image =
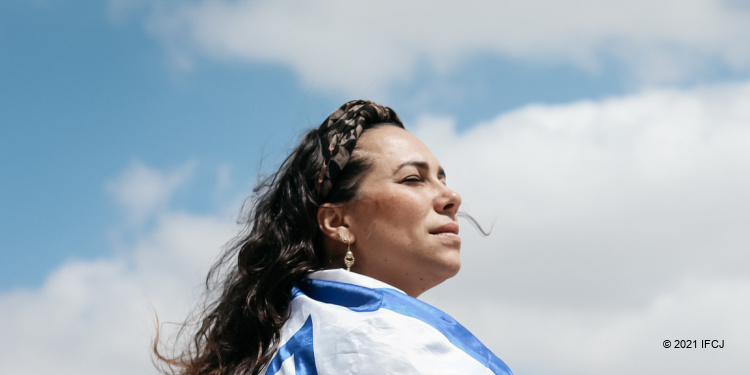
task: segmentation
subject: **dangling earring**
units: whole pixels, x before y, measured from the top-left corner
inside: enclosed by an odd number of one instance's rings
[[[351,266],[354,264],[355,260],[353,254],[350,249],[350,243],[348,239],[343,240],[347,245],[347,251],[345,256],[344,261],[346,267],[346,271],[350,271]]]

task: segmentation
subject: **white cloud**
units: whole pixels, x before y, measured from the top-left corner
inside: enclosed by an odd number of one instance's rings
[[[750,349],[750,324],[742,317],[750,313],[750,279],[744,265],[750,263],[750,201],[747,194],[750,189],[750,109],[744,104],[750,100],[750,83],[685,91],[651,91],[635,96],[557,106],[531,106],[502,115],[461,135],[452,130],[452,120],[426,117],[420,121],[416,132],[444,163],[451,186],[463,194],[466,210],[485,223],[494,223],[494,234],[483,239],[464,224],[463,269],[459,276],[426,297],[469,323],[512,365],[531,373],[628,374],[636,364],[644,373],[707,372],[741,374],[750,369],[750,363],[742,353]],[[664,339],[725,339],[733,344],[719,352],[701,351],[685,352],[667,351],[659,346]],[[483,305],[479,320],[476,305]]]
[[[485,225],[494,222],[494,233],[485,239],[462,225],[464,267],[458,276],[424,296],[468,326],[518,373],[628,374],[636,370],[648,374],[710,372],[732,375],[748,373],[750,281],[744,266],[749,263],[750,191],[750,110],[744,104],[750,100],[750,83],[685,91],[651,91],[628,97],[556,106],[530,106],[501,116],[457,135],[450,119],[423,117],[415,131],[440,158],[449,175],[449,184],[463,194],[465,208]],[[180,212],[164,204],[179,186],[170,176],[180,175],[143,166],[128,169],[110,187],[116,192],[139,181],[157,181],[143,192],[144,204],[134,195],[119,201],[140,212],[151,212],[155,227],[141,227],[135,241],[113,257],[68,263],[49,276],[42,288],[0,293],[0,374],[144,374],[153,373],[147,352],[152,332],[150,302],[164,321],[180,321],[191,306],[210,262],[236,229],[229,218]],[[663,349],[662,340],[724,339],[724,349]]]
[[[42,287],[34,290],[18,290],[0,294],[0,351],[0,374],[45,374],[49,373],[78,375],[95,374],[156,374],[148,356],[154,331],[154,308],[162,322],[182,322],[198,296],[209,265],[218,254],[223,244],[236,233],[236,226],[229,217],[187,214],[168,209],[167,202],[178,187],[185,182],[190,170],[190,164],[171,172],[163,172],[141,164],[134,164],[107,185],[116,200],[123,205],[127,217],[154,218],[153,228],[146,226],[136,227],[135,241],[114,256],[92,261],[70,261],[49,275]],[[134,231],[128,222],[122,230]]]
[[[614,311],[590,309],[558,309],[551,307],[524,307],[500,300],[482,300],[465,298],[443,302],[451,305],[453,314],[481,337],[517,373],[588,374],[630,374],[634,371],[645,374],[702,373],[745,374],[750,367],[750,363],[745,354],[750,347],[747,339],[750,329],[745,317],[750,313],[750,300],[742,297],[750,294],[750,280],[689,279],[681,282],[668,292],[656,293],[650,303],[642,307],[626,306]],[[663,341],[668,339],[673,346],[677,339],[696,340],[697,348],[689,349],[663,348]],[[724,348],[701,348],[703,339],[724,340]]]
[[[142,224],[144,220],[165,209],[168,202],[177,188],[191,177],[194,167],[193,163],[186,164],[179,169],[168,174],[164,174],[139,162],[133,162],[118,178],[110,182],[107,186],[107,190],[126,211],[128,221],[134,225]]]
[[[156,374],[149,357],[150,341],[154,335],[154,309],[162,322],[176,322],[184,320],[199,292],[208,267],[225,241],[231,238],[234,227],[231,221],[212,217],[169,214],[160,217],[158,227],[124,256],[93,261],[79,261],[66,263],[49,276],[43,286],[37,290],[22,290],[0,295],[0,318],[4,323],[0,328],[0,374],[45,374],[49,373],[79,375],[96,374]]]
[[[450,71],[463,61],[479,56],[494,56],[544,64],[572,64],[595,72],[607,60],[624,64],[639,82],[679,81],[716,65],[742,70],[750,68],[750,46],[744,42],[750,35],[750,12],[734,3],[720,0],[701,0],[688,3],[671,1],[615,1],[601,2],[585,0],[563,2],[547,0],[517,2],[465,1],[390,1],[346,3],[339,1],[289,2],[204,0],[167,7],[162,4],[149,20],[149,29],[165,41],[169,50],[181,63],[190,65],[188,56],[204,55],[214,59],[281,64],[294,70],[306,86],[327,91],[342,91],[348,94],[380,94],[395,82],[408,82],[422,65],[441,73]],[[119,0],[112,3],[122,8]]]

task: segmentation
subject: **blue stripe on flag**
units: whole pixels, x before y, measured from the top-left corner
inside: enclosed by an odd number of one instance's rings
[[[293,356],[296,375],[317,375],[317,369],[315,363],[313,341],[313,330],[312,317],[309,315],[302,327],[279,349],[274,357],[269,364],[266,375],[273,375],[279,372],[284,361]]]
[[[453,318],[440,310],[412,297],[392,289],[372,289],[356,285],[321,279],[303,279],[293,289],[292,298],[302,294],[321,302],[335,304],[359,312],[375,311],[382,308],[417,319],[429,325],[440,332],[455,346],[488,368],[496,374],[512,375],[511,371],[506,364],[481,343],[475,336]]]

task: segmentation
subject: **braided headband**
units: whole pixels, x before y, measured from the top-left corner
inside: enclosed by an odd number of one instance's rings
[[[367,100],[354,100],[346,103],[329,116],[321,125],[317,131],[323,147],[322,151],[324,163],[321,169],[314,175],[314,190],[321,201],[327,196],[338,177],[349,161],[358,139],[364,130],[368,129],[377,124],[384,123],[392,123],[403,128],[403,124],[396,113],[392,109]]]

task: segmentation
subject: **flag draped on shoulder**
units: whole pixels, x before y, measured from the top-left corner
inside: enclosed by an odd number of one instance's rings
[[[512,375],[510,369],[472,334],[447,314],[392,287],[369,277],[341,270],[328,270],[312,273],[309,278],[301,280],[292,290],[291,316],[282,329],[280,346],[265,371],[265,375],[384,374],[485,374]]]

